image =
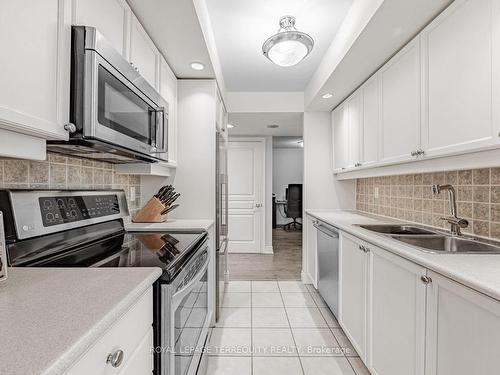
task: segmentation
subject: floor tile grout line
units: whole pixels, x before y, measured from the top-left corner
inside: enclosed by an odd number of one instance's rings
[[[299,350],[292,328],[291,324],[289,319],[288,312],[284,304],[283,296],[281,292],[281,288],[278,282],[278,287],[280,291],[280,294],[284,308],[286,317],[287,319],[291,335],[292,335],[292,339],[294,343],[295,349],[296,350],[299,362],[302,372],[303,375],[305,375],[305,372],[300,355]]]

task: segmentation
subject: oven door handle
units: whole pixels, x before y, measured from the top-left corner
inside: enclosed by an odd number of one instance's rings
[[[208,268],[210,258],[208,255],[204,265],[200,269],[195,277],[190,281],[179,291],[174,294],[172,298],[172,302],[173,310],[175,311],[179,305],[182,300],[191,292],[192,288],[195,284],[201,280]]]

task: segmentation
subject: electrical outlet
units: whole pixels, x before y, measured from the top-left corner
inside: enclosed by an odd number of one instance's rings
[[[129,195],[130,197],[130,201],[133,202],[136,200],[136,191],[135,187],[131,186],[133,187],[130,187],[130,193],[129,191],[130,195]]]
[[[376,187],[374,189],[374,198],[379,198],[379,189],[380,188]]]

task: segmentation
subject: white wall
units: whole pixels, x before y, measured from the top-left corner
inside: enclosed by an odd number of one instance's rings
[[[290,184],[303,184],[303,148],[273,148],[273,192],[276,196],[277,200],[284,200],[285,189]],[[283,216],[284,212],[282,205],[278,205],[277,208],[276,219],[278,225],[284,225],[292,220]]]
[[[338,181],[333,174],[333,154],[331,120],[331,112],[304,112],[304,209],[334,209],[343,208],[348,209],[355,208],[355,180],[343,181]]]
[[[175,173],[175,188],[181,195],[178,201],[180,205],[172,214],[172,218],[195,219],[215,219],[216,152],[215,103],[216,84],[214,80],[178,80],[178,167]]]

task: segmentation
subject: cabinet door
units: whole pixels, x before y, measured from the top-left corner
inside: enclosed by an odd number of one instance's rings
[[[334,110],[332,114],[332,129],[333,139],[334,171],[339,172],[346,169],[348,164],[348,123],[346,114],[347,112],[345,104],[342,104]]]
[[[177,165],[177,149],[178,145],[177,134],[177,79],[163,57],[160,58],[160,93],[169,105],[169,113],[167,137],[168,147],[168,160],[170,164]]]
[[[381,127],[382,132],[381,147],[381,161],[386,163],[405,161],[412,159],[411,153],[419,149],[420,145],[421,91],[420,72],[420,39],[418,36],[407,45],[380,70],[381,98]]]
[[[426,274],[426,269],[384,250],[371,246],[370,251],[371,256],[370,287],[370,299],[368,310],[369,343],[368,348],[368,366],[373,375],[398,375],[402,374],[413,375],[424,374],[425,330],[425,309],[426,285],[420,280],[421,276]]]
[[[150,85],[157,89],[159,88],[158,71],[159,59],[160,55],[156,47],[136,17],[132,16],[131,32],[130,37],[130,62],[137,68],[139,73],[148,81]]]
[[[152,374],[153,368],[153,355],[150,349],[154,347],[153,338],[153,333],[151,329],[144,337],[141,342],[137,348],[132,354],[130,358],[123,369],[119,374],[124,375]]]
[[[346,101],[347,111],[348,133],[348,167],[352,168],[357,166],[361,160],[360,143],[361,145],[361,132],[362,110],[362,94],[360,90],[358,90]]]
[[[426,375],[460,375],[483,374],[497,374],[500,367],[500,334],[500,303],[484,295],[433,272],[429,272],[432,281],[429,285],[427,303],[426,354]]]
[[[0,125],[7,129],[44,138],[66,140],[68,135],[63,126],[69,121],[69,97],[70,39],[71,10],[68,2],[63,0],[32,1],[26,0],[2,1],[0,12],[0,45],[2,49],[0,56]]]
[[[361,154],[362,165],[365,166],[373,164],[378,161],[379,138],[380,134],[379,129],[379,117],[380,113],[379,102],[379,92],[378,75],[375,75],[366,82],[361,89],[363,97],[362,100],[362,116],[361,139],[362,139]]]
[[[351,236],[342,233],[340,239],[340,312],[339,321],[360,357],[365,358],[366,352],[366,327],[367,281],[367,254],[361,249],[364,243]]]
[[[494,22],[499,23],[498,0],[461,0],[456,1],[432,22],[421,34],[422,45],[424,93],[423,97],[424,109],[422,136],[423,147],[427,155],[441,155],[466,151],[497,143],[498,124],[494,125],[492,117],[492,105],[497,107],[498,103],[492,100],[492,67],[493,50],[497,48],[498,40],[493,39]]]
[[[92,26],[98,29],[112,46],[125,57],[127,58],[128,32],[128,28],[130,21],[131,11],[125,0],[73,0],[73,24],[78,25]]]

